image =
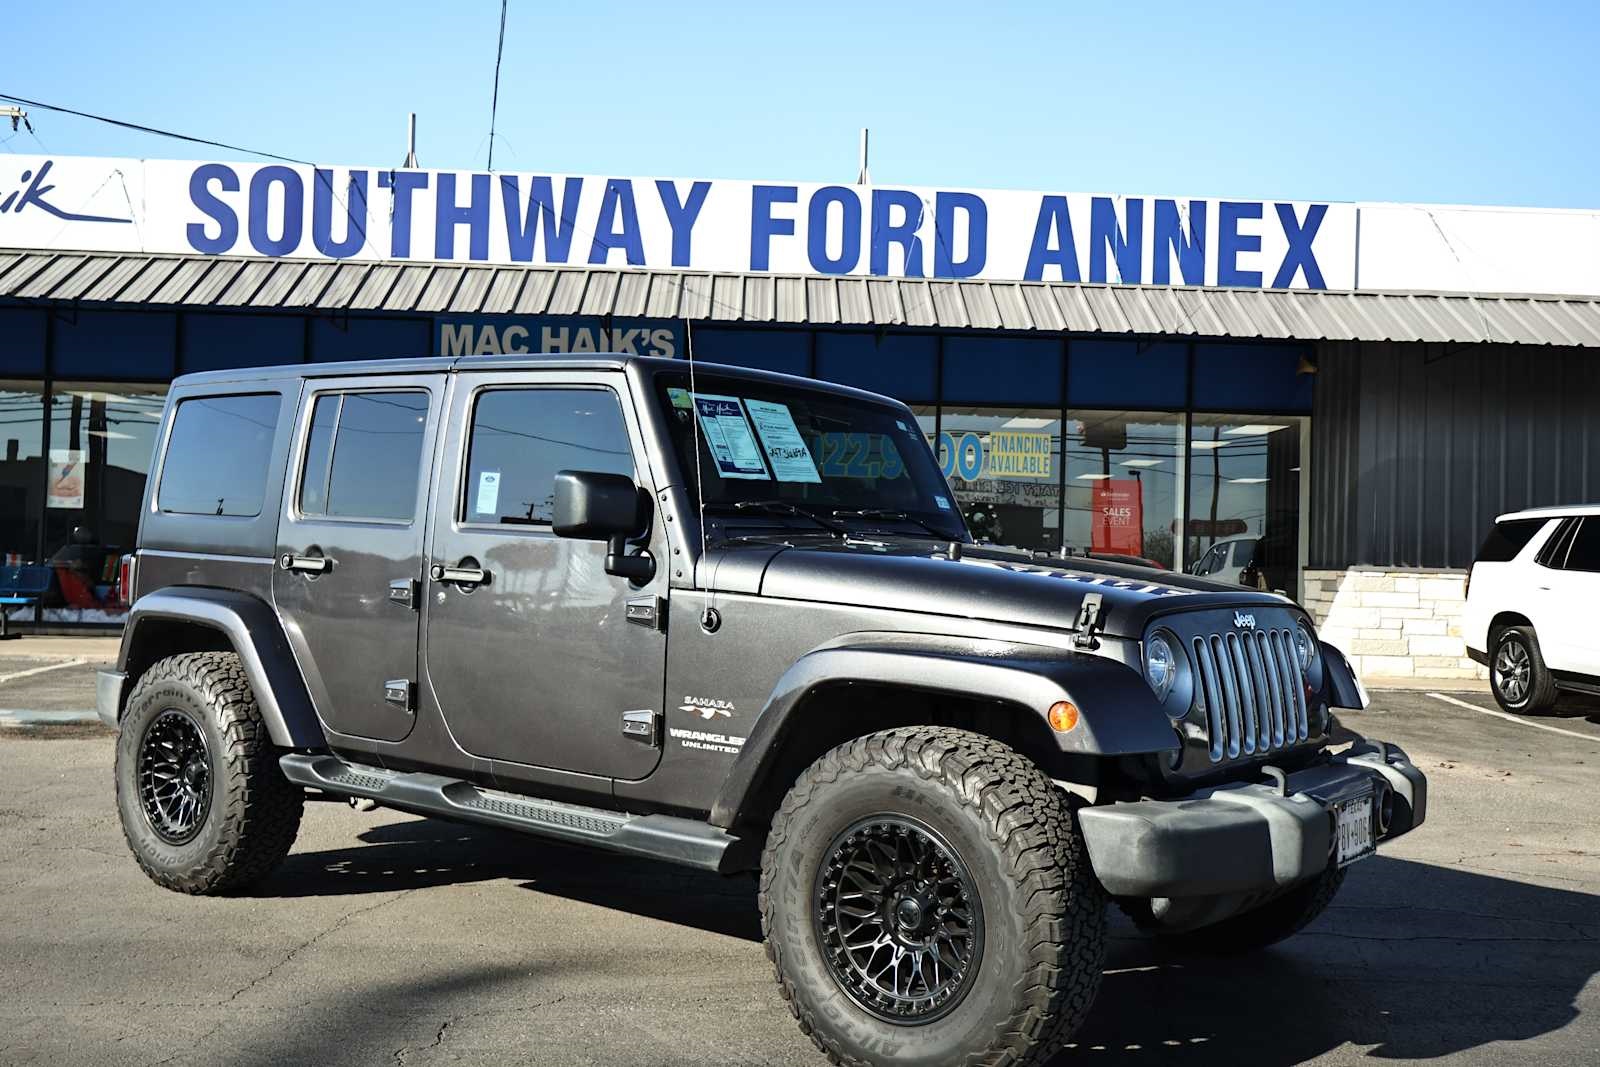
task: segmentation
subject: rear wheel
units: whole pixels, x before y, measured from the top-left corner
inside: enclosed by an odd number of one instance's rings
[[[1559,694],[1554,679],[1544,663],[1536,634],[1531,626],[1516,626],[1502,629],[1496,633],[1490,653],[1490,674],[1491,688],[1497,701],[1505,710],[1516,713],[1533,714],[1547,712],[1555,706]]]
[[[1031,762],[998,741],[957,729],[914,726],[872,735],[834,749],[803,773],[774,817],[762,866],[761,902],[767,947],[782,992],[804,1033],[836,1064],[933,1065],[1043,1062],[1058,1050],[1085,1017],[1098,989],[1104,955],[1104,897],[1090,867],[1067,799]]]
[[[285,857],[298,833],[305,793],[282,775],[274,748],[237,655],[209,651],[176,656],[157,662],[139,679],[119,727],[115,773],[117,801],[124,834],[140,866],[157,885],[189,894],[213,894],[243,886],[266,875]]]

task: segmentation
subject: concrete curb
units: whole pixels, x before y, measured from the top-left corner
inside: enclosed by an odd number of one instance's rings
[[[8,709],[0,708],[0,728],[62,725],[97,724],[101,722],[96,711],[92,709],[82,710],[46,710]]]

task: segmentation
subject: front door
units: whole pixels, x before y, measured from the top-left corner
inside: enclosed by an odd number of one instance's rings
[[[659,748],[622,730],[625,712],[652,718],[662,712],[666,635],[650,619],[664,621],[665,566],[643,587],[605,573],[605,544],[557,537],[551,529],[554,475],[561,470],[599,471],[644,480],[643,448],[623,412],[630,401],[624,376],[616,372],[541,373],[539,385],[528,385],[527,375],[458,374],[433,529],[425,620],[424,657],[429,688],[458,744],[478,757],[620,779],[641,779],[655,769]]]
[[[396,742],[408,735],[415,719],[418,635],[417,597],[421,586],[423,537],[434,437],[444,394],[444,375],[309,381],[302,399],[297,427],[295,459],[287,476],[272,593],[320,716],[331,730],[353,737]]]
[[[1593,622],[1594,606],[1600,602],[1600,515],[1581,518],[1558,571],[1540,576],[1548,580],[1548,591],[1540,593],[1550,606],[1543,616],[1535,619],[1538,638],[1547,666],[1554,670],[1571,672],[1600,678],[1600,639]]]

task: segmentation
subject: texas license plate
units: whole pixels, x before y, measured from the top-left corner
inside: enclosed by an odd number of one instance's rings
[[[1334,804],[1337,865],[1342,867],[1373,854],[1375,850],[1374,833],[1374,797],[1370,794]]]

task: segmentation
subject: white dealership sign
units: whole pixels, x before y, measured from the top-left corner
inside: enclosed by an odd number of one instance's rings
[[[757,273],[1198,285],[1270,288],[1600,292],[1600,213],[1233,199],[488,172],[14,155],[0,158],[0,247],[338,259],[652,268]]]

